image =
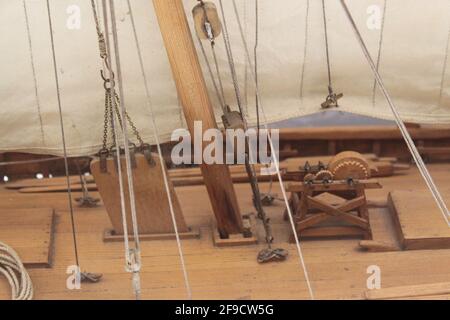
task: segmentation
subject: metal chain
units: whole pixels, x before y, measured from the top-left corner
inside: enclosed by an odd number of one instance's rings
[[[104,115],[105,113],[103,136],[103,150],[107,150],[108,132],[108,127],[110,122],[108,119],[108,114],[114,115],[109,109],[114,109],[119,121],[120,126],[122,127],[122,121],[118,107],[120,104],[119,96],[114,92],[114,99],[111,89],[115,84],[114,74],[109,64],[109,58],[106,46],[106,40],[100,26],[95,0],[91,0],[91,4],[95,23],[98,37],[99,48],[101,57],[107,70],[111,75],[108,79],[104,74],[102,69],[101,76],[104,82],[105,94],[105,108]],[[134,135],[141,146],[145,144],[136,126],[127,111],[125,111],[125,117]],[[114,138],[115,132],[112,121],[111,123],[111,131]],[[115,146],[115,142],[113,142],[113,147]]]
[[[103,150],[107,150],[108,129],[109,123],[108,125],[109,119],[109,102],[110,92],[107,88],[107,90],[105,90],[105,101],[104,118],[103,137],[102,148]]]

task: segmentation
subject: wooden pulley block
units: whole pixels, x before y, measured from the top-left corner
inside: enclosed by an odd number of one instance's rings
[[[221,31],[221,22],[218,13],[217,9],[214,3],[210,2],[202,2],[195,6],[192,11],[196,33],[200,39],[208,40],[211,36],[214,39],[220,35]],[[209,27],[207,25],[209,23]]]
[[[228,105],[227,107],[226,105],[226,110],[224,114],[222,116],[222,120],[225,128],[228,129],[235,129],[233,130],[240,129],[245,129],[245,127],[243,119],[241,113],[237,111],[231,111],[231,110]]]
[[[344,151],[334,156],[330,161],[328,166],[328,170],[332,173],[335,180],[358,179],[366,179],[370,178],[370,167],[367,161],[364,156],[357,152],[351,151]]]

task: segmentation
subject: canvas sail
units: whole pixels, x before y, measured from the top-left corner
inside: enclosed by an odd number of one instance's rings
[[[435,0],[432,5],[426,0],[388,0],[383,33],[378,27],[376,14],[383,11],[384,0],[347,0],[349,7],[374,59],[377,60],[382,35],[379,69],[404,121],[450,124],[450,67],[446,66],[450,25],[450,4],[448,0]],[[0,0],[0,60],[2,74],[0,80],[0,151],[21,151],[62,155],[61,137],[45,0],[26,0],[27,4],[33,59],[31,59],[23,1]],[[327,74],[321,1],[307,1],[292,0],[282,1],[259,0],[259,34],[258,57],[261,103],[265,113],[265,121],[270,122],[321,112],[321,104],[327,94]],[[96,153],[101,146],[103,127],[104,99],[103,84],[99,74],[101,66],[95,29],[89,0],[59,0],[51,1],[61,95],[67,145],[69,155],[87,155]],[[326,0],[332,80],[335,91],[344,93],[339,109],[345,111],[386,119],[392,119],[391,111],[377,88],[373,97],[374,78],[365,60],[339,2]],[[172,131],[185,126],[170,68],[152,5],[151,0],[131,0],[150,89],[156,121],[162,141],[169,141]],[[147,142],[154,143],[148,108],[126,1],[118,0],[116,4],[126,104],[128,111]],[[244,108],[250,123],[255,123],[254,88],[233,10],[232,2],[225,0],[224,4],[241,91],[244,96]],[[255,5],[253,0],[236,0],[250,50],[253,51],[255,40]],[[218,38],[216,46],[225,86],[225,94],[232,108],[236,108],[234,92],[222,39]],[[203,57],[199,55],[220,124],[221,109],[213,90]],[[192,27],[191,9],[198,1],[184,1],[189,21]],[[80,20],[79,28],[73,26],[78,12]],[[36,89],[32,69],[32,61],[36,71]]]

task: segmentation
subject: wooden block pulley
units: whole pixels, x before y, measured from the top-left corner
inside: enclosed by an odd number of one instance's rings
[[[207,40],[211,35],[213,39],[218,37],[221,32],[221,24],[217,9],[214,3],[210,2],[202,2],[195,6],[192,11],[196,33],[200,39]],[[207,28],[207,23],[209,25]]]

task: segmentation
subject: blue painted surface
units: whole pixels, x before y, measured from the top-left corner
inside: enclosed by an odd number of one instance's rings
[[[317,114],[294,118],[278,122],[272,123],[267,126],[270,128],[286,128],[309,127],[341,126],[378,125],[391,125],[396,124],[392,121],[383,120],[370,117],[353,114],[351,113],[333,110],[327,110]]]

